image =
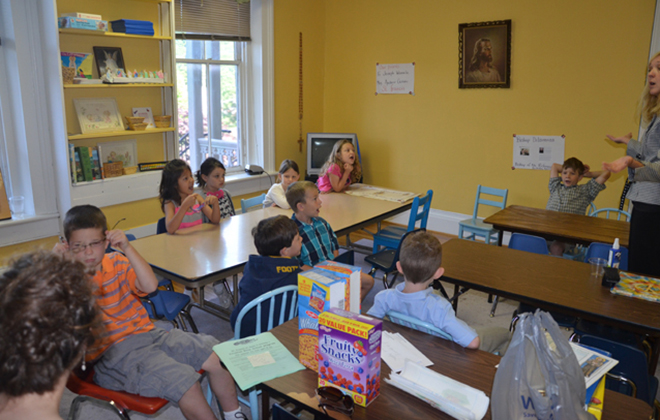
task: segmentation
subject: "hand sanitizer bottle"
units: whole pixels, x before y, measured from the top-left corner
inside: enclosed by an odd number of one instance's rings
[[[620,264],[621,257],[621,253],[619,241],[619,238],[616,238],[613,244],[612,248],[610,248],[608,258],[608,267],[618,268]]]

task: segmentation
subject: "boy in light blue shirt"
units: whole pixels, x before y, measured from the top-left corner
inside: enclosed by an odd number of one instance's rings
[[[443,297],[433,293],[433,289],[429,287],[434,280],[442,276],[444,269],[441,265],[442,259],[442,247],[440,242],[436,237],[429,233],[422,231],[407,236],[401,246],[400,259],[397,263],[397,270],[405,276],[405,282],[392,289],[382,291],[376,295],[372,308],[368,311],[368,315],[382,318],[391,310],[402,313],[432,324],[451,336],[453,341],[462,346],[471,349],[476,349],[503,354],[510,340],[509,330],[502,328],[484,328],[477,331],[469,326],[463,321],[457,318],[451,304]]]

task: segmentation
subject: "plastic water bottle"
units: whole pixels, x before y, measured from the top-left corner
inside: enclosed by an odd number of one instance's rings
[[[612,248],[610,248],[608,258],[608,267],[618,268],[620,264],[621,257],[621,253],[619,241],[619,238],[616,238],[613,244]]]

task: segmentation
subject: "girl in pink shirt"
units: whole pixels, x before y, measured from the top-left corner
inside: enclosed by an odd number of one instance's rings
[[[347,186],[360,180],[361,176],[361,168],[356,156],[355,150],[351,140],[347,139],[337,141],[334,146],[328,159],[321,170],[321,175],[317,181],[317,185],[321,193],[336,192],[342,192]]]

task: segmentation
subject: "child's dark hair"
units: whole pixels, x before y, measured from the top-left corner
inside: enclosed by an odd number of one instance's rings
[[[80,205],[72,208],[66,213],[63,224],[65,239],[69,241],[72,233],[78,230],[91,228],[100,229],[104,235],[107,230],[107,221],[105,216],[99,208],[91,205]]]
[[[293,169],[296,173],[300,174],[299,168],[296,162],[292,160],[288,159],[284,159],[281,164],[278,172],[279,174],[283,174],[289,170],[289,169]]]
[[[280,256],[280,251],[284,248],[291,246],[294,238],[298,233],[298,229],[296,223],[291,219],[283,215],[280,215],[261,220],[256,227],[252,228],[252,233],[255,245],[259,254],[263,256]]]
[[[178,180],[183,172],[187,169],[192,172],[189,165],[185,161],[178,159],[174,159],[167,163],[163,170],[159,191],[159,198],[161,205],[161,210],[165,209],[163,204],[167,201],[172,201],[180,205],[181,199],[178,189]]]
[[[286,192],[286,196],[287,202],[290,206],[294,213],[298,211],[297,205],[300,203],[305,203],[306,197],[306,191],[309,189],[314,189],[318,191],[318,187],[313,182],[309,181],[298,181],[291,184],[288,188]]]
[[[429,280],[441,265],[442,259],[442,246],[439,240],[431,234],[424,231],[420,231],[407,236],[401,245],[400,260],[401,266],[406,280],[416,284]]]
[[[579,175],[583,175],[585,173],[585,169],[586,169],[583,163],[578,159],[574,157],[568,158],[570,159],[565,160],[562,166],[562,169],[572,169],[576,171]]]
[[[217,159],[212,157],[208,157],[202,164],[199,169],[195,174],[197,181],[198,185],[203,188],[205,187],[206,183],[201,175],[208,176],[217,168],[220,168],[225,171],[227,170],[222,163]]]

